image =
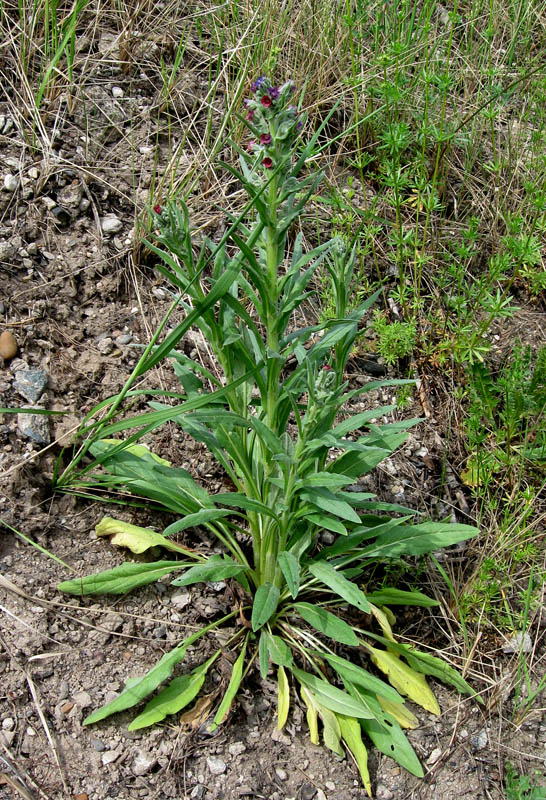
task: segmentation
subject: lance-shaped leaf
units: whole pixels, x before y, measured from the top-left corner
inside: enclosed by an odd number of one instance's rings
[[[258,656],[260,672],[260,676],[264,681],[267,676],[269,665],[269,654],[267,632],[266,630],[262,630],[260,636],[258,648]]]
[[[280,551],[277,556],[277,561],[285,579],[290,592],[293,598],[296,598],[299,590],[300,580],[300,569],[299,562],[293,554],[287,551]]]
[[[176,570],[185,568],[190,565],[181,561],[160,561],[148,563],[126,563],[112,569],[81,578],[76,578],[60,583],[57,587],[60,591],[77,596],[104,594],[124,594],[135,588],[155,582],[164,575]]]
[[[148,458],[150,457],[159,464],[169,467],[171,463],[167,460],[162,458],[150,450],[148,446],[140,443],[132,443],[123,446],[122,449],[140,458]],[[112,449],[119,447],[122,444],[123,440],[113,439],[101,439],[100,442],[111,446]]]
[[[176,664],[183,660],[188,648],[208,629],[204,629],[193,634],[172,650],[164,655],[156,665],[142,678],[131,681],[117,698],[91,714],[84,720],[84,724],[91,724],[99,721],[114,713],[133,707],[153,691],[170,675]]]
[[[279,666],[290,666],[293,661],[292,652],[284,640],[279,636],[271,634],[268,631],[264,632],[266,638],[269,656],[273,662],[275,664]]]
[[[154,724],[162,720],[168,715],[177,713],[191,703],[199,692],[204,682],[208,669],[222,651],[218,650],[215,654],[204,663],[188,674],[175,679],[155,697],[149,701],[142,712],[128,726],[128,730],[137,730]]]
[[[307,722],[309,727],[310,739],[312,743],[317,745],[319,744],[318,723],[318,714],[316,705],[313,701],[312,694],[307,690],[305,686],[301,686],[301,696],[307,708],[306,714]]]
[[[405,704],[399,703],[394,703],[386,699],[379,694],[377,698],[383,710],[395,718],[399,725],[403,728],[407,728],[414,729],[418,727],[419,722],[416,716],[409,710]]]
[[[97,536],[111,536],[111,544],[122,547],[126,547],[136,554],[142,553],[154,546],[159,546],[172,551],[190,555],[190,551],[175,544],[166,539],[164,536],[149,529],[138,526],[106,516],[97,525],[95,529]]]
[[[373,663],[388,676],[389,680],[395,689],[402,694],[407,696],[427,710],[436,715],[440,715],[440,708],[423,674],[416,672],[399,658],[395,653],[379,650],[370,646],[366,645]]]
[[[226,509],[202,509],[202,510],[186,516],[168,526],[163,532],[163,536],[170,536],[175,534],[188,528],[193,527],[215,521],[227,516],[231,513]]]
[[[353,755],[357,763],[364,787],[369,797],[372,797],[371,782],[368,767],[368,758],[367,751],[362,741],[361,728],[360,724],[354,718],[341,715],[337,715],[339,725],[342,738]]]
[[[342,644],[358,647],[360,643],[354,631],[346,622],[322,608],[306,603],[296,603],[294,608],[306,622],[317,630]]]
[[[278,705],[277,714],[277,729],[281,731],[287,721],[290,703],[290,689],[286,673],[283,666],[279,664],[277,676],[278,677],[277,688],[277,701]]]
[[[328,562],[319,562],[308,565],[308,568],[310,573],[346,601],[365,613],[370,613],[370,606],[363,592],[353,583],[346,578],[339,572]]]
[[[210,729],[210,734],[224,721],[228,714],[232,703],[237,693],[242,679],[244,662],[248,637],[246,637],[242,650],[234,664],[228,686],[223,698],[217,711]]]
[[[353,697],[324,680],[302,670],[292,666],[292,672],[301,684],[310,690],[320,705],[335,712],[359,718],[371,718],[373,714],[368,705],[361,701]]]
[[[228,556],[213,555],[204,563],[193,566],[182,576],[173,581],[171,585],[178,586],[186,586],[197,583],[209,581],[218,581],[237,576],[242,574],[246,568],[245,566],[237,563]]]
[[[402,605],[424,607],[433,607],[439,605],[437,601],[418,591],[407,591],[398,589],[391,587],[386,587],[366,595],[369,602],[378,606],[391,605]]]
[[[394,703],[403,703],[403,699],[394,688],[361,667],[339,656],[328,653],[321,653],[320,655],[329,662],[332,668],[340,675],[344,682],[348,682],[364,688],[373,694],[380,695]]]
[[[411,526],[400,526],[391,532],[378,536],[375,543],[365,548],[362,552],[363,557],[372,558],[391,558],[403,555],[420,555],[455,544],[473,537],[477,534],[477,529],[472,526],[455,523],[426,522]]]
[[[261,628],[271,617],[277,609],[280,593],[279,589],[272,584],[267,583],[259,586],[255,595],[251,618],[252,630],[255,632]]]
[[[346,502],[337,498],[335,494],[326,488],[314,487],[309,487],[299,493],[301,498],[324,510],[341,518],[356,523],[360,523],[360,518],[351,506]]]

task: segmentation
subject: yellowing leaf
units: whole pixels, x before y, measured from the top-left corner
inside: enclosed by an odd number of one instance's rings
[[[414,729],[418,727],[418,720],[412,712],[403,704],[393,702],[377,695],[377,698],[383,710],[393,716],[402,728],[407,728]]]
[[[386,651],[379,650],[369,645],[366,645],[373,663],[388,676],[389,681],[396,690],[405,695],[431,713],[439,715],[440,709],[435,697],[422,674],[416,672],[403,662],[396,654]]]
[[[139,554],[154,546],[160,546],[172,551],[186,554],[190,552],[186,549],[180,547],[166,538],[162,535],[146,528],[144,528],[106,516],[97,525],[95,529],[97,536],[112,536],[111,543],[121,547],[126,547],[134,553]]]
[[[361,732],[361,727],[358,721],[354,718],[338,714],[337,717],[342,737],[355,759],[357,763],[365,789],[369,797],[372,797],[372,793],[371,782],[368,767],[368,760],[367,751],[362,741]]]
[[[287,721],[290,702],[290,688],[284,667],[281,665],[278,669],[277,700],[278,704],[278,722],[277,726],[278,730],[282,730]]]
[[[317,745],[319,744],[318,723],[318,713],[311,694],[303,685],[301,688],[301,696],[307,708],[306,716],[309,728],[311,742]]]
[[[395,641],[392,631],[391,625],[388,617],[384,610],[377,607],[370,603],[370,609],[371,613],[375,618],[379,624],[382,630],[385,637],[391,641]]]
[[[341,757],[344,757],[345,754],[341,745],[341,732],[338,720],[336,714],[328,709],[319,706],[318,711],[323,724],[323,737],[324,743],[328,748]]]

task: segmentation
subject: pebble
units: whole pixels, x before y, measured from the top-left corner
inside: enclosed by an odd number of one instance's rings
[[[320,536],[321,542],[327,545],[330,545],[334,543],[336,537],[333,533],[325,531],[323,531]]]
[[[2,722],[2,729],[10,731],[14,729],[15,726],[15,722],[13,718],[9,717],[6,717]]]
[[[206,583],[214,592],[218,592],[224,590],[227,584],[223,581],[210,581]]]
[[[275,771],[275,772],[280,781],[286,781],[288,777],[287,771],[282,768],[276,766]]]
[[[115,340],[117,345],[128,345],[132,340],[132,334],[130,333],[126,333],[128,334],[124,334],[117,336]]]
[[[18,346],[15,337],[11,332],[12,331],[4,330],[0,336],[0,356],[7,360],[14,358],[18,351]]]
[[[376,790],[376,796],[377,800],[393,800],[394,796],[393,792],[388,789],[387,787],[382,784],[378,784]]]
[[[114,750],[109,750],[103,753],[102,758],[102,764],[105,766],[114,762],[120,757],[121,753],[121,749]]]
[[[59,191],[57,195],[57,200],[60,205],[72,207],[79,206],[83,198],[83,190],[79,181],[76,180],[66,186]]]
[[[243,742],[235,742],[229,745],[228,750],[229,754],[235,757],[239,756],[246,751],[246,747]]]
[[[15,737],[15,731],[2,730],[4,731],[0,731],[0,740],[5,746],[9,747],[12,743]]]
[[[321,788],[317,788],[316,794],[314,800],[327,800],[326,796],[324,792]]]
[[[139,776],[145,775],[148,772],[154,767],[157,762],[157,758],[149,753],[142,750],[139,750],[132,764],[131,768],[134,775]]]
[[[74,703],[73,703],[69,701],[65,703],[60,707],[61,712],[66,715],[67,714],[74,708]]]
[[[48,383],[48,376],[45,371],[38,369],[29,369],[27,370],[19,370],[15,373],[15,377],[13,383],[13,389],[25,398],[28,402],[33,403],[37,402],[42,394]]]
[[[332,781],[325,781],[325,788],[329,790],[330,791],[335,791],[336,789],[336,784]]]
[[[38,179],[40,174],[39,170],[35,167],[33,167],[29,169],[28,174],[31,179],[36,180]]]
[[[216,757],[207,757],[207,764],[208,768],[212,775],[220,775],[226,773],[227,766],[224,760],[220,758]]]
[[[102,218],[101,223],[101,229],[104,234],[113,234],[117,233],[121,231],[123,227],[123,223],[115,214],[109,214]]]
[[[62,680],[59,685],[58,696],[58,701],[66,700],[69,695],[69,685],[66,680]]]
[[[488,744],[488,736],[487,731],[484,727],[478,734],[471,737],[471,743],[473,751],[476,752],[480,751],[486,748]]]
[[[114,346],[113,341],[110,337],[106,337],[101,339],[97,342],[97,348],[102,355],[108,355],[113,352]]]
[[[18,178],[10,173],[7,173],[4,177],[3,185],[5,190],[10,192],[14,192],[18,187]]]
[[[106,749],[106,745],[100,740],[92,737],[91,742],[92,744],[94,749],[98,752],[104,752]]]
[[[21,413],[17,415],[17,423],[20,434],[30,439],[36,443],[45,445],[50,443],[49,423],[47,416],[43,415]]]
[[[73,700],[77,703],[80,708],[86,708],[92,704],[92,699],[88,692],[82,691],[73,693]]]
[[[115,98],[122,98],[124,95],[123,89],[121,87],[117,86],[113,86],[112,89],[112,96]]]
[[[186,592],[176,592],[170,597],[171,604],[179,608],[184,608],[190,603],[191,599],[191,595]]]
[[[442,756],[442,749],[438,747],[433,750],[430,754],[426,762],[430,766],[434,765]]]
[[[193,787],[190,797],[194,800],[202,800],[205,793],[206,788],[204,784],[200,783]]]
[[[272,740],[287,746],[291,745],[292,742],[289,736],[285,734],[281,731],[275,730],[272,731],[271,736]]]
[[[502,649],[504,654],[511,654],[519,652],[526,653],[531,652],[533,646],[531,636],[526,632],[518,632],[503,645]]]

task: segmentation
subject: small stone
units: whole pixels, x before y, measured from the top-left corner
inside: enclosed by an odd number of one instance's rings
[[[122,98],[124,95],[123,89],[121,87],[117,86],[113,86],[112,89],[112,96],[115,98]]]
[[[121,231],[123,227],[123,223],[115,214],[109,214],[102,218],[101,223],[101,229],[104,234],[113,234],[117,233]]]
[[[507,641],[502,648],[504,654],[511,654],[519,652],[526,653],[531,652],[533,646],[531,636],[526,632],[518,632]]]
[[[102,758],[102,764],[105,766],[114,762],[120,757],[121,753],[121,749],[117,749],[113,750],[109,750],[103,753]]]
[[[61,189],[57,194],[57,202],[61,205],[71,207],[79,206],[83,198],[83,190],[80,181],[76,180]]]
[[[175,592],[171,597],[171,604],[179,608],[184,608],[190,603],[191,599],[191,595],[186,592]]]
[[[388,789],[387,787],[382,784],[378,784],[376,790],[376,796],[377,800],[393,800],[394,796],[393,792]]]
[[[327,531],[323,531],[320,536],[322,543],[329,545],[333,544],[335,540],[335,535],[332,533]]]
[[[321,788],[318,788],[315,796],[314,800],[327,800],[326,796],[324,792]]]
[[[224,590],[227,584],[223,581],[210,581],[206,584],[215,592],[218,592]]]
[[[96,738],[91,738],[91,742],[94,748],[97,752],[104,752],[106,749],[106,745],[100,740]]]
[[[14,335],[8,330],[4,330],[0,336],[0,356],[6,360],[9,360],[15,357],[18,351],[18,346]]]
[[[488,744],[488,736],[487,731],[484,727],[478,734],[471,737],[471,741],[472,751],[476,752],[480,751],[486,748]]]
[[[74,800],[88,800],[88,794],[84,793],[79,793],[73,795]]]
[[[208,768],[212,775],[220,775],[226,773],[227,766],[224,760],[220,758],[211,756],[207,758],[207,764]]]
[[[92,699],[88,692],[80,691],[73,694],[73,699],[78,705],[82,709],[87,707],[92,704]]]
[[[288,746],[292,744],[290,737],[281,731],[274,729],[271,734],[271,738],[272,740],[285,745]]]
[[[17,415],[17,423],[19,432],[24,436],[36,443],[45,445],[50,443],[50,438],[49,425],[47,416],[34,414],[21,413]]]
[[[418,458],[423,458],[428,455],[429,451],[428,452],[428,448],[423,446],[424,447],[422,447],[415,451],[415,456],[420,457]]]
[[[108,355],[113,352],[114,346],[113,341],[110,337],[106,337],[99,340],[97,344],[97,348],[102,355]]]
[[[66,715],[67,714],[71,711],[75,704],[70,701],[65,703],[60,707],[61,712]]]
[[[12,130],[14,126],[14,122],[12,118],[8,117],[7,117],[3,127],[2,134],[7,135]]]
[[[18,186],[18,178],[10,173],[7,173],[4,177],[3,186],[6,191],[13,192],[17,190]]]
[[[282,768],[276,766],[275,771],[275,772],[280,781],[286,781],[288,777],[287,771]]]
[[[68,699],[69,693],[69,685],[66,680],[62,680],[59,685],[58,694],[58,699],[59,701]]]
[[[430,766],[434,765],[442,756],[442,749],[438,747],[433,750],[430,754],[426,762]]]
[[[329,790],[330,791],[334,791],[336,790],[336,786],[334,782],[330,781],[325,781],[325,788]]]
[[[201,783],[200,783],[193,787],[190,797],[193,800],[202,800],[205,793],[206,787]]]
[[[239,756],[246,751],[246,747],[243,742],[235,742],[229,745],[228,750],[229,754],[235,757]]]
[[[33,167],[29,169],[28,174],[31,179],[36,180],[38,179],[40,174],[38,169],[35,167]]]
[[[28,402],[33,403],[37,402],[48,384],[48,376],[45,371],[37,369],[29,369],[27,370],[19,370],[15,373],[15,377],[13,383],[13,389],[25,398]]]
[[[15,737],[15,731],[3,730],[0,733],[0,740],[5,746],[9,747],[12,743]]]
[[[117,336],[115,340],[117,345],[128,345],[132,340],[132,335],[131,333],[128,333]]]
[[[132,764],[131,768],[134,775],[139,776],[145,775],[148,772],[154,767],[157,762],[157,758],[150,754],[142,750],[139,750]]]
[[[9,717],[6,717],[2,722],[2,729],[10,731],[14,729],[15,726],[15,722],[13,718]]]

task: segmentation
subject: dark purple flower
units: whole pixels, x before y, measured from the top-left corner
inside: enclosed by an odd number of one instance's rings
[[[158,204],[157,204],[153,207],[153,211],[157,214],[161,214],[162,210],[161,206]]]
[[[265,76],[261,76],[257,79],[251,85],[251,90],[254,94],[257,91],[266,79],[266,77]]]
[[[324,370],[328,372],[332,370],[332,367],[330,365],[326,364],[323,367]]]
[[[279,97],[279,88],[275,86],[269,90],[269,94],[272,99],[275,100]]]
[[[301,121],[299,121],[296,126],[296,129],[300,131],[303,126],[303,122]]]
[[[260,145],[268,145],[272,142],[272,138],[270,134],[261,134],[260,139]]]
[[[256,141],[252,140],[248,142],[247,148],[248,152],[252,153]]]
[[[263,95],[261,99],[261,104],[267,108],[271,106],[272,102],[271,97],[270,99],[269,95]]]
[[[269,157],[265,157],[262,162],[263,166],[267,169],[269,169],[273,167],[273,162],[271,158]]]
[[[247,112],[246,119],[251,122],[253,121],[255,111],[253,110],[252,109]]]

